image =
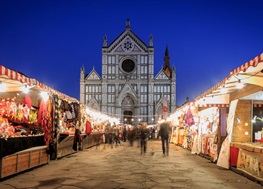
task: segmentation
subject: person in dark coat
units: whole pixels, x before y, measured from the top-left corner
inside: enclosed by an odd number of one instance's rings
[[[79,121],[76,121],[75,127],[75,131],[73,143],[73,149],[74,151],[83,150],[82,143],[81,133],[79,127]]]
[[[128,128],[128,141],[130,142],[130,146],[133,147],[133,145],[135,138],[135,130],[132,126],[131,128]]]
[[[141,133],[140,131],[141,137],[140,136],[141,140],[141,154],[145,154],[147,150],[147,142],[149,138],[150,134],[150,131],[147,127],[147,123],[145,122],[143,122],[141,126],[141,131],[140,129]]]
[[[123,127],[123,141],[126,142],[127,130],[126,126],[127,127],[125,124]]]
[[[165,153],[168,157],[169,153],[169,136],[171,133],[171,129],[170,122],[166,122],[168,121],[161,123],[160,125],[159,136],[161,136],[162,144],[162,148],[163,154],[165,157]]]

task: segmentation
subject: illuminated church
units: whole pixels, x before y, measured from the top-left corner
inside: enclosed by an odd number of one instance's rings
[[[127,20],[125,29],[112,43],[108,43],[107,36],[104,36],[102,50],[102,75],[100,76],[94,68],[90,73],[86,74],[84,66],[83,65],[80,71],[80,102],[94,109],[119,118],[122,123],[132,124],[134,125],[142,121],[152,124],[163,118],[164,112],[168,113],[168,114],[174,111],[176,107],[176,71],[174,66],[171,69],[168,48],[165,48],[163,68],[154,76],[154,49],[152,36],[149,37],[148,45],[141,40],[131,29],[129,20]]]

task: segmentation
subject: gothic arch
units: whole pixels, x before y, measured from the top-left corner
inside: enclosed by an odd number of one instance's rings
[[[134,101],[132,97],[128,95],[124,97],[121,103],[121,104],[124,110],[125,109],[134,109],[135,102]]]
[[[129,92],[127,92],[118,97],[117,102],[118,102],[118,106],[120,106],[121,108],[122,104],[122,103],[125,97],[129,96],[133,101],[134,102],[134,106],[138,105],[137,104],[137,100],[135,96],[133,96],[135,95]]]

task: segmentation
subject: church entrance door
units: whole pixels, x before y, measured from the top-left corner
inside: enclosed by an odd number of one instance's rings
[[[124,124],[132,124],[132,111],[124,111],[123,115],[124,117],[123,116]]]

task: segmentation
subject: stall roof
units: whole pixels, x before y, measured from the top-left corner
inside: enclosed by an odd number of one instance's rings
[[[30,88],[35,89],[33,90],[45,91],[54,94],[58,95],[60,99],[63,99],[72,102],[78,102],[78,100],[60,92],[45,85],[37,80],[36,79],[27,77],[27,76],[20,72],[7,68],[2,65],[0,65],[0,82],[1,82],[8,86],[6,86],[6,92],[12,92],[21,91],[21,87],[26,85]]]
[[[263,53],[253,59],[247,62],[235,69],[231,71],[229,75],[223,80],[194,99],[194,102],[198,104],[229,104],[231,100],[237,99],[237,98],[241,99],[245,99],[262,100],[263,94],[262,92],[263,88]],[[243,88],[240,89],[236,87],[239,84],[243,84]]]

